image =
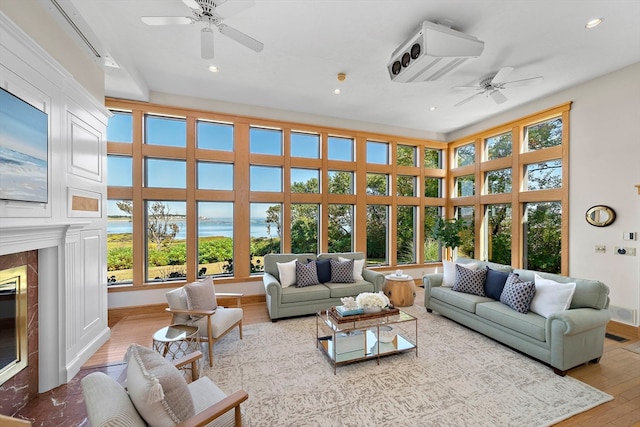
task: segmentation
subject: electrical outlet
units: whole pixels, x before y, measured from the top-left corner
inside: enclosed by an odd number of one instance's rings
[[[620,255],[635,256],[636,254],[636,249],[632,247],[616,247],[618,246],[614,247],[614,251],[615,253]]]
[[[595,253],[599,253],[603,254],[606,253],[606,246],[604,245],[595,245],[595,249],[594,251]]]
[[[624,232],[623,235],[623,240],[631,241],[636,240],[636,237],[637,233],[633,232]]]

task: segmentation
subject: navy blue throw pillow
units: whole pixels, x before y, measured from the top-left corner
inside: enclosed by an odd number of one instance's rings
[[[331,267],[329,258],[324,260],[316,260],[316,264],[318,279],[320,283],[325,283],[331,281]],[[309,258],[308,261],[312,261]]]
[[[489,268],[487,270],[486,278],[484,286],[484,291],[486,296],[495,300],[499,301],[506,281],[509,275],[509,272],[504,272],[493,270]]]

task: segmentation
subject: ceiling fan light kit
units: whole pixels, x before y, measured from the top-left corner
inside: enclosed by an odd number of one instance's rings
[[[484,48],[484,43],[476,38],[443,25],[424,21],[413,34],[393,52],[387,66],[388,73],[392,81],[399,82],[413,82],[434,81],[451,72],[469,59],[479,57]]]
[[[262,51],[264,46],[261,42],[234,28],[227,25],[222,22],[225,18],[242,11],[254,5],[255,1],[245,1],[241,2],[230,0],[189,0],[182,0],[183,3],[191,9],[193,16],[149,16],[141,17],[142,22],[148,25],[172,25],[193,24],[197,22],[203,22],[209,25],[201,30],[201,57],[204,59],[210,59],[214,57],[213,35],[212,26],[216,27],[220,33],[256,52]]]

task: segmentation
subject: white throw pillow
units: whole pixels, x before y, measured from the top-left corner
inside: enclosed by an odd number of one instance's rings
[[[456,269],[455,267],[456,263],[454,262],[443,260],[443,280],[441,286],[446,287],[451,287],[454,285],[456,277]],[[462,263],[459,263],[461,266],[470,270],[475,270],[479,267],[477,263],[470,263],[466,264]]]
[[[354,280],[358,281],[359,280],[364,280],[362,273],[364,267],[365,259],[357,260],[354,259],[353,266],[353,276]],[[345,262],[350,260],[347,258],[339,257],[339,261],[341,262]]]
[[[573,295],[575,291],[576,282],[562,283],[543,278],[537,274],[534,275],[536,293],[530,305],[530,311],[538,314],[546,318],[555,313],[567,310],[570,306]]]
[[[295,284],[297,279],[296,272],[296,259],[285,263],[277,263],[278,270],[280,281],[282,288],[291,286]]]

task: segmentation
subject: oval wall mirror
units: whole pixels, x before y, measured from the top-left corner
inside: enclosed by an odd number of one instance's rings
[[[615,211],[611,208],[607,206],[601,205],[597,205],[588,209],[586,213],[586,219],[588,223],[594,226],[601,227],[607,226],[613,223],[616,217]]]

